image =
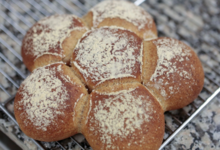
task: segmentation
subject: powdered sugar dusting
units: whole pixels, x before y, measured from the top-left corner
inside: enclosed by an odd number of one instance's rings
[[[94,116],[89,116],[88,114],[89,119],[88,123],[90,123],[90,131],[94,132],[95,136],[98,133],[94,130],[98,128],[99,133],[101,142],[106,145],[106,148],[117,149],[113,143],[115,141],[127,139],[128,135],[132,135],[132,139],[135,141],[137,137],[133,133],[137,130],[142,130],[142,124],[148,122],[152,119],[151,114],[153,111],[151,108],[151,102],[146,100],[150,98],[147,96],[137,94],[138,89],[136,87],[135,89],[123,90],[118,92],[106,93],[96,93],[102,95],[108,95],[108,98],[98,99],[94,99],[90,103],[90,108],[92,107],[91,105],[93,102],[93,109],[91,109],[91,113],[94,113]],[[138,141],[142,142],[139,139]]]
[[[157,48],[157,52],[158,58],[157,65],[154,74],[151,76],[150,81],[153,81],[155,84],[155,88],[160,90],[163,97],[167,97],[168,99],[165,89],[162,88],[161,85],[168,85],[166,86],[172,85],[175,81],[173,78],[173,73],[178,74],[181,78],[178,79],[181,80],[184,78],[189,79],[191,78],[191,74],[188,72],[184,70],[185,65],[187,65],[187,63],[183,63],[180,65],[177,63],[184,61],[188,61],[191,56],[190,50],[183,44],[178,42],[178,41],[173,39],[167,38],[162,38],[157,40],[153,41]],[[173,91],[178,91],[178,88],[173,88],[175,87],[171,86],[168,89],[172,95]],[[164,82],[164,79],[168,80],[170,82]],[[176,59],[175,60],[175,61],[172,60]]]
[[[93,26],[96,27],[106,18],[119,18],[124,19],[129,22],[133,24],[138,27],[139,30],[143,29],[146,25],[150,28],[152,27],[153,21],[151,16],[143,9],[129,2],[123,1],[112,1],[108,0],[110,1],[105,1],[100,3],[90,10],[93,12]]]
[[[31,28],[27,34],[24,40],[24,42],[25,54],[29,54],[33,55],[35,59],[45,54],[49,54],[58,56],[62,58],[65,57],[63,52],[62,45],[64,39],[68,37],[73,30],[78,30],[85,29],[87,28],[83,27],[80,21],[73,15],[55,15],[43,19],[41,20]]]
[[[66,108],[65,101],[69,99],[69,95],[66,88],[61,80],[56,76],[57,72],[61,72],[60,68],[61,64],[57,67],[48,68],[46,67],[42,67],[37,69],[28,77],[26,79],[22,84],[21,86],[23,90],[23,91],[18,94],[22,94],[22,98],[19,102],[18,105],[18,109],[23,109],[24,111],[20,116],[21,118],[25,116],[24,121],[25,125],[28,126],[32,124],[39,130],[47,131],[47,127],[52,124],[56,126],[56,119],[58,115],[66,115],[62,113],[62,109]],[[65,81],[70,80],[64,76],[61,78],[66,78]]]
[[[131,32],[122,28],[114,27],[103,27],[98,29],[87,32],[82,38],[77,45],[74,51],[75,58],[73,59],[73,63],[79,70],[83,75],[86,81],[89,79],[93,82],[97,82],[96,86],[97,85],[107,80],[125,77],[131,77],[136,78],[135,73],[137,72],[141,72],[142,57],[141,52],[142,44],[138,37],[134,36]]]

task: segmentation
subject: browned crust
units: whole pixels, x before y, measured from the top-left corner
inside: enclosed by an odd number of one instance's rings
[[[142,81],[144,85],[146,81],[149,81],[155,70],[157,65],[158,56],[157,55],[156,47],[152,42],[144,41],[143,44],[143,57],[142,62],[143,60],[142,71]]]
[[[127,77],[114,79],[108,80],[101,84],[97,85],[93,85],[93,86],[92,88],[96,90],[105,88],[106,87],[110,87],[119,85],[125,83],[131,83],[136,82],[134,83],[138,82],[136,83],[141,83],[141,76],[140,74],[136,75],[138,76],[137,78]]]
[[[63,61],[64,62],[68,64],[70,64],[70,62],[71,56],[76,45],[78,41],[87,30],[85,29],[81,30],[75,30],[70,33],[71,35],[64,40],[62,44],[63,50],[64,50],[64,54],[65,58],[64,56]]]
[[[156,60],[154,60],[159,58],[157,57],[153,58],[153,62],[154,62],[152,66],[149,66],[148,71],[146,68],[144,71],[143,76],[143,83],[151,92],[158,100],[161,104],[164,110],[165,111],[177,109],[181,108],[187,105],[193,101],[198,95],[201,91],[203,87],[204,81],[204,73],[201,62],[200,61],[196,54],[192,49],[192,48],[185,44],[177,40],[175,41],[178,41],[180,45],[181,43],[185,45],[185,49],[183,49],[183,51],[188,50],[190,50],[191,56],[188,61],[185,60],[181,62],[177,60],[181,59],[180,58],[176,58],[172,60],[172,63],[176,63],[177,68],[179,68],[183,67],[183,70],[187,72],[191,75],[190,79],[183,77],[185,76],[181,77],[176,71],[172,75],[174,82],[172,85],[168,79],[166,79],[166,75],[162,75],[156,79],[158,80],[163,78],[163,83],[169,82],[169,85],[165,85],[166,84],[160,85],[161,88],[165,90],[169,98],[165,98],[165,97],[161,95],[161,91],[155,87],[156,82],[150,81],[150,77],[152,76],[152,70],[155,70],[155,64]],[[143,51],[157,51],[156,46],[150,46],[144,48],[145,50]],[[149,45],[153,45],[153,41],[155,41],[157,40],[152,40],[152,41],[146,42],[145,41],[145,46]],[[170,86],[176,87],[174,89],[174,93],[170,93],[169,86]],[[148,63],[146,59],[144,63],[144,64]],[[148,60],[151,62],[151,59]],[[143,67],[147,68],[146,67],[147,65]]]
[[[90,95],[89,101],[90,99],[92,102],[92,106],[91,111],[92,113],[95,105],[96,105],[95,102],[104,98],[109,98],[109,96],[105,95],[101,95],[98,93],[104,93],[117,92],[121,90],[127,90],[131,88],[137,88],[137,96],[140,95],[149,96],[149,98],[145,101],[152,103],[151,107],[154,111],[155,112],[151,114],[153,119],[149,122],[144,122],[141,126],[141,130],[135,129],[135,131],[131,134],[133,135],[128,136],[125,138],[120,138],[120,140],[114,140],[114,141],[113,145],[119,148],[120,149],[132,150],[136,149],[141,150],[155,150],[159,149],[163,139],[164,129],[165,124],[164,123],[164,116],[162,108],[158,102],[154,97],[144,86],[139,83],[126,83],[128,84],[115,85],[117,86],[102,88],[103,89],[94,90]],[[86,123],[86,119],[85,119],[83,123],[83,133],[85,136],[87,140],[92,147],[93,149],[98,150],[104,149],[113,150],[113,148],[106,148],[106,145],[103,145],[102,140],[101,142],[99,138],[103,136],[99,133],[99,128],[95,128],[93,132],[89,130],[92,126],[88,125],[90,124],[89,119],[87,125]],[[85,108],[84,117],[85,118],[87,118],[88,110],[89,112],[90,107],[89,102]],[[139,142],[144,139],[144,142],[140,143]],[[112,134],[111,137],[113,139],[115,138]],[[91,114],[92,117],[95,114]],[[134,137],[138,137],[136,138],[134,140]],[[97,134],[96,136],[93,134]]]
[[[89,98],[88,92],[84,85],[79,78],[75,75],[70,67],[64,66],[62,67],[66,68],[62,71],[64,71],[64,74],[69,75],[72,81],[78,85],[82,86],[81,87],[81,89],[80,89],[84,95],[83,98],[82,96],[76,105],[75,108],[74,112],[75,110],[75,116],[77,116],[75,122],[76,127],[77,125],[77,133],[81,133],[81,122],[84,118],[83,116],[84,108],[88,102],[88,98]]]
[[[22,110],[18,109],[18,104],[21,100],[22,98],[22,94],[20,93],[24,92],[22,84],[16,95],[14,103],[14,109],[15,117],[22,131],[28,136],[34,139],[42,141],[54,141],[61,140],[74,135],[74,134],[78,133],[78,125],[81,119],[82,111],[81,109],[87,100],[88,95],[87,91],[84,86],[78,78],[74,76],[72,72],[68,67],[63,64],[62,66],[63,74],[65,74],[69,76],[71,80],[75,83],[74,84],[65,81],[61,78],[62,74],[60,73],[56,73],[56,77],[58,77],[62,82],[65,86],[69,95],[69,100],[65,101],[65,106],[68,106],[64,109],[62,109],[62,112],[66,115],[59,115],[54,119],[57,125],[51,124],[47,127],[47,131],[40,130],[35,128],[35,127],[32,122],[30,125],[26,126],[24,120],[27,116],[27,114],[24,114],[21,118],[21,115],[24,111],[22,107]],[[59,65],[60,64],[52,64],[54,65],[45,66],[49,69],[50,69]],[[77,104],[77,108],[78,109],[74,110],[75,102],[79,99],[79,100]],[[84,96],[80,98],[80,96],[83,92]],[[74,116],[74,111],[75,111],[75,115]]]
[[[75,30],[71,32],[71,36],[68,37],[63,41],[62,46],[64,51],[63,51],[65,56],[66,57],[62,58],[59,56],[54,55],[50,54],[45,54],[35,59],[32,55],[27,55],[26,56],[24,47],[22,47],[22,51],[21,51],[24,64],[25,64],[28,69],[28,70],[32,72],[34,69],[48,65],[53,63],[62,61],[68,64],[70,63],[71,56],[74,49],[78,41],[87,30],[83,29],[85,30]]]
[[[92,81],[90,76],[89,78],[88,76],[87,82],[86,80],[82,73],[79,70],[74,64],[74,62],[77,56],[77,54],[80,49],[76,49],[78,48],[74,49],[72,56],[71,65],[72,68],[77,77],[86,85],[87,85],[90,91],[91,91],[96,88],[100,88],[113,85],[124,83],[133,82],[141,82],[141,63],[136,62],[134,67],[135,69],[132,73],[133,76],[136,76],[134,77],[127,77],[115,78],[106,80],[103,82],[102,82],[99,84],[100,81]],[[122,30],[118,31],[120,33],[125,32],[129,34],[127,35],[134,36],[136,39],[137,43],[136,43],[139,48],[139,50],[136,50],[134,54],[135,55],[142,55],[141,52],[141,48],[142,42],[141,38],[136,35],[135,33],[131,32],[128,30]],[[79,43],[89,36],[89,34],[83,37],[79,40]],[[85,68],[81,68],[85,70],[87,69]]]
[[[155,35],[157,38],[157,29],[155,23],[152,24],[152,28],[148,28],[147,24],[143,29],[139,30],[138,27],[127,21],[123,19],[117,18],[107,18],[103,20],[98,26],[99,29],[99,27],[108,26],[113,26],[122,27],[129,30],[134,32],[136,34],[141,38],[144,39],[144,32],[147,31],[151,30],[154,34],[154,36],[150,36],[150,35],[146,37],[145,38],[145,39],[150,38],[155,38]]]
[[[137,26],[134,25],[134,24],[127,21],[123,19],[119,18],[106,18],[101,22],[99,23],[98,28],[105,26],[113,26],[122,27],[131,31],[138,35],[140,38],[145,39],[151,39],[157,37],[157,29],[155,24],[153,20],[152,26],[150,26],[150,29],[148,25],[146,25],[143,29],[139,30]],[[83,18],[84,21],[90,29],[93,27],[93,14],[90,10]],[[149,35],[144,37],[145,30],[146,31],[153,31],[151,32],[155,35]]]
[[[75,112],[76,116],[78,116],[77,119],[77,125],[76,123],[77,129],[77,133],[82,133],[82,121],[85,119],[84,114],[85,108],[88,104],[89,103],[88,98],[89,100],[89,96],[88,94],[84,96],[79,101],[76,106],[75,109],[76,107]]]
[[[201,91],[203,87],[204,83],[204,73],[202,65],[198,57],[194,51],[187,45],[188,48],[192,50],[191,51],[192,56],[190,60],[191,63],[188,65],[192,64],[194,66],[195,70],[192,70],[192,77],[195,81],[196,84],[191,84],[192,88],[192,90],[188,88],[188,85],[184,83],[180,83],[182,84],[180,88],[181,88],[181,93],[174,95],[172,99],[168,100],[166,104],[166,111],[169,110],[179,109],[182,108],[187,105],[194,101]],[[178,99],[179,97],[179,101],[173,102],[174,100]],[[191,80],[188,80],[189,84]],[[186,69],[187,71],[187,68]]]
[[[73,58],[70,63],[71,63],[71,68],[75,75],[80,79],[83,84],[88,86],[88,83],[87,85],[85,80],[86,79],[84,79],[82,74],[80,72],[76,66],[75,68],[75,64],[74,66],[73,61],[74,60]],[[73,57],[74,53],[73,52],[73,55],[71,56],[73,56],[72,59],[74,56]],[[90,87],[89,89],[91,89]]]
[[[85,81],[85,80],[82,73],[80,73],[80,71],[76,68],[74,64],[71,64],[71,66],[75,75],[80,79],[83,84],[87,86],[90,92],[95,89],[101,89],[105,87],[112,86],[124,83],[138,82],[141,83],[141,73],[136,74],[136,77],[138,78],[128,77],[119,78],[107,80],[106,81],[102,83],[97,85],[97,83],[94,83],[90,81],[92,80]]]
[[[33,27],[39,25],[38,23],[34,24],[28,31],[23,40],[22,44],[21,53],[23,60],[24,63],[28,69],[28,70],[32,72],[35,69],[39,67],[45,66],[53,63],[62,61],[65,63],[69,64],[70,62],[71,54],[73,51],[78,41],[81,37],[87,30],[85,24],[82,20],[81,18],[74,18],[78,27],[85,27],[85,29],[73,30],[70,34],[70,36],[66,37],[62,44],[62,48],[59,46],[55,48],[58,49],[59,53],[59,55],[63,55],[62,57],[60,56],[55,55],[51,54],[44,54],[41,56],[37,58],[34,55],[30,54],[26,54],[26,53],[27,49],[29,49],[31,49],[31,47],[27,47],[27,48],[24,47],[25,43],[24,43],[26,38],[28,38],[28,36],[32,36],[33,32]],[[54,50],[55,49],[51,49],[50,52],[53,52]],[[27,41],[30,43],[33,41]]]
[[[62,60],[62,58],[58,56],[53,55],[49,55],[48,54],[44,55],[38,58],[34,61],[34,58],[33,57],[29,57],[26,55],[23,56],[22,54],[24,64],[25,64],[28,69],[28,70],[32,72],[34,69],[48,65],[54,63],[63,61]]]

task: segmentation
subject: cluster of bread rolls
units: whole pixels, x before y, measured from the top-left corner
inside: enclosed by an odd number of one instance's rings
[[[155,24],[152,18],[145,10],[129,2],[123,1],[105,1],[100,3],[90,10],[83,18],[79,18],[73,15],[56,15],[45,18],[33,25],[29,30],[23,40],[21,52],[24,62],[28,69],[32,72],[21,85],[15,98],[14,107],[14,111],[16,119],[22,131],[31,138],[42,141],[52,141],[61,140],[81,132],[94,150],[157,150],[162,143],[164,131],[164,112],[170,110],[181,108],[192,102],[200,92],[203,86],[204,76],[202,66],[195,52],[187,45],[175,39],[164,37],[158,38]]]

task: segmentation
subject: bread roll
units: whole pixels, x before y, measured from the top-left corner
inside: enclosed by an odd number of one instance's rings
[[[97,28],[105,26],[115,26],[122,27],[126,29],[128,29],[134,32],[140,37],[143,39],[148,40],[157,38],[157,29],[152,17],[144,9],[129,2],[125,1],[118,1],[114,0],[110,1],[111,0],[107,1],[104,1],[98,4],[89,11],[83,18],[89,28]]]
[[[42,141],[55,141],[67,138],[79,132],[79,122],[81,119],[83,107],[87,100],[88,94],[86,89],[80,81],[72,72],[69,67],[62,63],[57,63],[42,67],[41,67],[33,71],[33,73],[25,79],[25,80],[21,85],[16,95],[14,103],[14,109],[15,117],[22,131],[28,136],[34,139]]]
[[[132,32],[122,28],[114,27],[104,27],[96,29],[87,32],[81,39],[74,50],[71,65],[77,75],[89,88],[91,90],[95,88],[99,88],[105,86],[128,82],[135,82],[133,81],[141,82],[141,75],[142,53],[142,41],[137,35]]]
[[[45,18],[36,23],[27,33],[23,40],[21,52],[25,64],[32,73],[21,85],[16,95],[14,105],[15,117],[22,131],[31,138],[42,141],[55,141],[64,139],[78,133],[84,134],[86,139],[94,150],[158,150],[162,142],[165,127],[164,122],[164,112],[170,110],[181,108],[192,102],[197,97],[203,86],[204,80],[204,74],[201,63],[193,50],[187,45],[177,40],[170,38],[157,38],[157,32],[155,24],[151,16],[141,8],[129,2],[112,0],[114,1],[104,1],[94,7],[81,19],[72,15],[56,15]]]
[[[68,64],[70,60],[72,52],[76,45],[79,38],[87,31],[87,27],[85,27],[81,19],[73,15],[56,15],[47,17],[34,24],[32,28],[29,29],[23,40],[22,45],[21,52],[24,63],[29,70],[32,71],[36,68],[49,64],[62,61]]]
[[[144,42],[143,59],[143,71],[142,75],[143,83],[157,99],[161,104],[164,110],[164,111],[182,108],[192,102],[198,95],[202,89],[204,82],[204,74],[201,62],[191,47],[175,39],[162,37],[154,40]]]
[[[93,149],[94,150],[158,150],[161,144],[163,139],[164,129],[164,118],[163,109],[155,98],[144,86],[139,83],[124,83],[126,84],[117,85],[95,90],[90,94],[89,101],[90,101],[85,108],[84,116],[84,120],[82,122],[82,132]]]

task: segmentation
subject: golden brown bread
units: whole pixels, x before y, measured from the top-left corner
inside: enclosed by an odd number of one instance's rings
[[[118,149],[123,150],[132,150],[136,149],[141,150],[158,150],[161,144],[163,139],[164,129],[164,120],[163,109],[155,98],[144,86],[139,83],[127,83],[119,85],[111,86],[106,88],[94,90],[90,95],[89,102],[85,108],[82,125],[82,132],[93,149],[94,150],[113,150]]]
[[[137,34],[137,35],[143,39],[148,40],[157,38],[157,29],[152,17],[145,10],[140,7],[137,6],[132,3],[125,1],[118,1],[114,0],[112,1],[104,1],[100,3],[91,9],[83,18],[84,21],[90,29],[93,28],[99,28],[105,26],[115,26],[122,27],[126,29],[130,30]]]
[[[91,30],[87,32],[87,29],[79,18],[71,15],[55,15],[44,19],[37,23],[29,30],[22,43],[22,56],[25,64],[30,71],[34,70],[32,74],[21,84],[15,99],[15,116],[22,131],[29,136],[35,139],[43,141],[52,141],[64,139],[77,133],[83,133],[94,150],[104,150],[119,149],[132,150],[136,149],[141,150],[154,150],[158,149],[163,139],[164,127],[164,119],[163,112],[169,110],[181,108],[193,101],[202,89],[204,78],[202,66],[198,58],[191,48],[185,44],[177,40],[169,38],[157,38],[157,30],[151,16],[141,8],[129,2],[121,1],[104,1],[93,8],[82,18]],[[83,86],[86,85],[91,93],[89,99],[87,89]],[[70,63],[71,68],[67,67]]]
[[[35,139],[42,141],[55,141],[63,139],[73,135],[79,132],[79,127],[78,127],[82,113],[82,108],[85,104],[87,100],[88,96],[87,90],[84,86],[80,81],[72,72],[69,67],[62,63],[54,64],[39,68],[33,71],[33,73],[25,79],[25,81],[21,85],[16,95],[14,103],[14,109],[15,117],[22,131],[28,136]]]
[[[47,17],[41,20],[35,24],[29,29],[23,40],[21,51],[23,61],[28,69],[32,71],[36,68],[49,64],[56,62],[62,61],[68,64],[70,60],[72,51],[77,43],[78,39],[80,39],[83,34],[87,31],[87,29],[81,19],[73,15],[55,15],[53,16]]]
[[[71,65],[76,75],[88,86],[90,90],[106,86],[128,82],[141,82],[141,78],[142,48],[142,41],[137,35],[132,32],[122,28],[116,27],[104,27],[96,29],[87,32],[83,36],[79,41],[75,49],[74,50]]]
[[[201,62],[191,47],[175,39],[162,37],[154,40],[144,42],[143,59],[143,71],[142,75],[143,83],[152,93],[156,97],[163,107],[164,111],[182,108],[192,102],[198,95],[202,89],[204,82],[204,74]]]

